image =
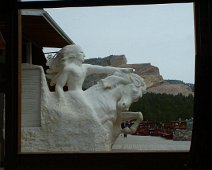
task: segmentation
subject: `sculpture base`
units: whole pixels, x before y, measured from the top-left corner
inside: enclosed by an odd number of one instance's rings
[[[58,98],[54,92],[50,92],[47,84],[43,69],[39,66],[35,66],[23,65],[24,69],[31,68],[39,68],[41,72],[41,122],[39,127],[22,127],[21,152],[61,152],[59,151],[67,152],[72,152],[103,151],[111,151],[111,136],[110,132],[106,129],[100,123],[98,119],[93,113],[93,109],[82,100],[80,93],[83,93],[83,91],[71,92],[69,91],[64,93],[64,100],[58,102]]]

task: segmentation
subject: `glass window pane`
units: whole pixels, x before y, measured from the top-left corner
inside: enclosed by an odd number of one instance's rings
[[[23,63],[22,67],[22,152],[53,152],[85,152],[112,151],[116,152],[135,151],[148,152],[165,151],[189,151],[192,130],[193,112],[195,51],[194,46],[194,28],[193,3],[177,4],[133,6],[71,8],[63,8],[39,10],[23,11],[23,33],[27,39],[23,39]],[[104,110],[105,102],[112,107],[114,103],[108,99],[103,97],[102,104],[96,95],[101,92],[92,90],[96,83],[110,79],[97,75],[86,78],[84,84],[82,78],[86,73],[80,72],[81,68],[74,65],[67,74],[63,73],[65,65],[72,61],[62,57],[64,47],[74,43],[80,46],[81,53],[85,53],[85,63],[93,65],[109,66],[119,68],[135,68],[135,73],[143,78],[147,88],[145,94],[137,101],[133,101],[129,108],[129,111],[121,112],[122,120],[117,126],[116,121],[120,121],[118,115],[108,115],[115,112],[108,111],[102,114],[93,115],[89,113],[96,113],[95,109]],[[139,116],[131,113],[143,112],[143,121],[139,123],[137,130],[133,130]],[[111,128],[113,132],[118,129],[120,133],[114,140],[111,136]],[[61,82],[62,88],[50,86]],[[78,86],[83,89],[82,93],[77,91]],[[31,23],[37,26],[33,31]],[[69,76],[65,79],[61,79],[61,72],[64,77]],[[110,147],[107,140],[112,140]],[[94,97],[88,96],[92,92]],[[61,97],[61,94],[69,97]],[[107,88],[112,88],[107,84]],[[82,97],[87,94],[87,98]],[[96,102],[100,105],[92,104]],[[28,125],[23,125],[24,121]],[[73,70],[74,74],[70,75]],[[78,78],[75,74],[79,74]]]

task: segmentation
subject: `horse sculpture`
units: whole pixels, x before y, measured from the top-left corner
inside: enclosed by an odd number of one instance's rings
[[[75,151],[79,152],[98,151],[110,151],[115,141],[120,133],[134,133],[143,117],[141,112],[129,112],[128,110],[131,104],[139,99],[143,94],[145,92],[146,86],[143,79],[135,73],[131,73],[131,69],[107,67],[106,68],[98,66],[83,65],[83,72],[82,73],[78,67],[82,67],[79,63],[75,63],[80,65],[76,67],[70,67],[70,69],[58,69],[61,71],[62,77],[56,72],[56,77],[64,78],[63,70],[69,76],[65,78],[63,84],[58,91],[50,92],[44,72],[43,67],[34,65],[24,66],[22,67],[26,69],[40,69],[41,75],[41,127],[22,127],[22,151],[26,152],[57,151]],[[113,74],[101,80],[96,84],[84,91],[81,89],[81,74],[85,76],[86,74],[91,73],[94,68],[103,72],[109,72]],[[122,122],[131,120],[135,120],[134,124],[130,127],[122,129],[121,124]],[[73,89],[70,87],[68,91],[61,91],[64,83],[69,82],[68,86],[75,85],[78,87]],[[75,72],[71,73],[73,68],[78,68],[74,71],[80,71],[80,75]],[[60,85],[60,79],[55,79],[56,85]],[[71,82],[71,77],[75,76],[75,81]],[[80,53],[79,49],[76,53]],[[71,61],[67,61],[67,65]],[[66,66],[69,68],[70,65]]]
[[[123,132],[129,134],[131,134],[135,132],[139,124],[143,120],[143,116],[141,112],[127,112],[131,104],[141,98],[146,89],[146,86],[142,78],[136,74],[132,73],[126,74],[118,72],[100,81],[98,84],[91,87],[85,91],[85,97],[89,100],[91,105],[94,107],[95,113],[99,119],[101,124],[104,125],[104,128],[107,129],[109,134],[111,134],[111,146],[115,142],[116,138]],[[132,126],[121,129],[121,123],[125,121],[129,121],[134,119],[136,120]]]

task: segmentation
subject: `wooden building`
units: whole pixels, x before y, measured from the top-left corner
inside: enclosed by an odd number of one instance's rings
[[[53,19],[45,10],[41,9],[24,9],[21,12],[22,44],[22,63],[28,63],[38,65],[42,65],[45,71],[46,69],[46,60],[43,51],[43,47],[56,48],[61,48],[66,45],[74,43],[59,26]],[[5,39],[7,39],[9,35],[6,23],[5,24],[3,18],[1,18],[0,23],[0,108],[0,158],[1,164],[3,164],[4,152],[4,135],[3,131],[5,123],[4,122],[5,98],[4,89],[6,86],[6,78],[7,74],[6,70],[6,47],[7,45]]]

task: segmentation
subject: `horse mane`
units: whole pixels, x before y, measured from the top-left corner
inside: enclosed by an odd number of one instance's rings
[[[99,82],[103,87],[105,89],[111,89],[117,86],[117,85],[124,84],[129,84],[130,82],[130,78],[124,74],[122,76],[118,73],[116,73],[112,75],[100,80]]]
[[[118,85],[122,84],[124,85],[132,83],[137,87],[141,87],[142,86],[144,91],[146,88],[146,84],[144,83],[144,79],[138,75],[134,73],[127,73],[115,72],[114,74],[105,78],[100,80],[99,83],[100,84],[102,85],[104,89],[110,89],[116,87]]]
[[[136,87],[141,87],[142,85],[142,89],[145,90],[146,90],[146,85],[144,79],[140,76],[136,74],[132,73],[131,74],[131,78],[130,76],[131,80]]]

